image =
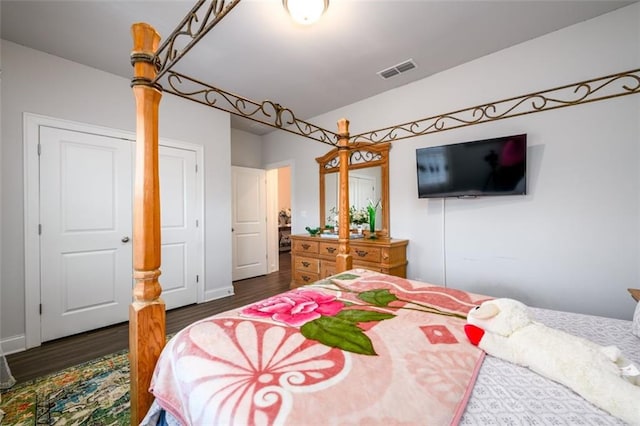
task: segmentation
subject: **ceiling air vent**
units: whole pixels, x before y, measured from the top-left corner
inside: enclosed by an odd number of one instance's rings
[[[399,74],[400,72],[395,68],[388,68],[388,69],[378,72],[378,76],[379,74],[383,79],[387,79],[394,76]]]
[[[394,66],[383,70],[377,73],[381,78],[386,79],[400,74],[410,70],[416,68],[417,66],[413,60],[414,59],[410,59]]]

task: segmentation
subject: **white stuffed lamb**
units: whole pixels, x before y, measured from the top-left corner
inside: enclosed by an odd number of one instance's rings
[[[603,347],[590,341],[532,321],[525,304],[512,299],[495,299],[483,303],[468,313],[465,331],[471,343],[478,346],[490,355],[527,367],[541,375],[565,385],[595,405],[615,416],[633,425],[640,425],[640,370],[623,357],[619,349],[614,346]]]

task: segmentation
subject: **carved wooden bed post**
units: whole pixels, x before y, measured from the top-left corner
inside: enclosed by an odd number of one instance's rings
[[[165,306],[160,297],[162,289],[158,281],[161,261],[160,208],[158,162],[158,107],[162,94],[160,88],[154,86],[152,82],[156,75],[154,55],[161,38],[152,26],[142,23],[132,25],[133,47],[131,58],[134,69],[132,86],[136,102],[136,152],[133,227],[133,263],[135,284],[133,292],[133,301],[130,307],[129,320],[131,425],[139,424],[153,402],[153,397],[148,390],[154,367],[162,349],[166,343]]]
[[[342,272],[352,268],[352,258],[350,252],[349,240],[350,236],[349,205],[349,156],[350,152],[349,141],[349,121],[341,118],[338,122],[338,132],[339,138],[338,143],[339,157],[340,161],[339,166],[339,174],[340,178],[339,189],[339,245],[338,254],[336,257],[336,272]]]

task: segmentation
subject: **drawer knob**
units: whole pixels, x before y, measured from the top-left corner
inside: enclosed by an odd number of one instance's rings
[[[301,263],[304,267],[308,267],[310,266],[310,262],[302,261]]]
[[[312,279],[311,278],[307,276],[303,275],[302,277],[303,281],[308,282]]]
[[[335,252],[336,248],[334,247],[326,247],[326,249],[329,253],[333,254]]]
[[[302,246],[304,250],[308,250],[310,248],[310,244],[308,244],[304,243],[303,245],[302,243]]]
[[[356,254],[361,257],[365,257],[368,253],[367,251],[361,250],[355,250]]]

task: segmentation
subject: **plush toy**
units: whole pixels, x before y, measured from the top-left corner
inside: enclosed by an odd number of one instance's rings
[[[633,364],[624,358],[618,348],[614,346],[603,347],[583,338],[575,336],[533,321],[525,304],[512,299],[495,299],[483,303],[468,313],[465,331],[471,343],[483,349],[487,354],[527,367],[533,371],[568,387],[595,405],[615,416],[633,425],[640,425],[640,370]]]

